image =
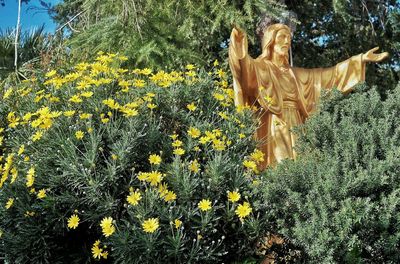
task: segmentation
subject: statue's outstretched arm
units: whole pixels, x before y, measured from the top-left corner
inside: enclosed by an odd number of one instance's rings
[[[235,94],[235,105],[241,105],[252,104],[253,91],[256,87],[256,76],[255,71],[254,60],[248,54],[248,45],[246,33],[237,27],[235,25],[231,33],[229,49],[229,62],[231,70],[233,75],[233,79]]]
[[[234,26],[231,33],[231,37],[230,42],[231,40],[231,46],[234,52],[238,59],[244,59],[248,53],[248,43],[246,33],[235,25]]]
[[[377,53],[373,53],[379,49],[379,47],[376,47],[372,49],[363,54],[362,55],[362,60],[364,63],[369,62],[380,62],[385,59],[389,57],[389,53],[387,52]]]

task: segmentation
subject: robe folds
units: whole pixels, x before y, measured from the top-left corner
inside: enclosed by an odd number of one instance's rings
[[[260,119],[256,134],[259,144],[258,148],[265,154],[265,162],[259,166],[263,168],[287,158],[296,158],[294,147],[296,143],[296,135],[291,132],[291,128],[304,122],[307,117],[315,110],[319,101],[321,90],[336,88],[345,93],[349,93],[356,84],[365,80],[365,64],[362,60],[362,54],[354,56],[329,68],[319,68],[309,69],[292,67],[280,68],[271,61],[261,55],[255,60],[247,54],[247,39],[237,43],[232,35],[229,50],[229,62],[233,77],[233,82],[235,93],[235,104],[254,106],[258,109],[258,115]]]

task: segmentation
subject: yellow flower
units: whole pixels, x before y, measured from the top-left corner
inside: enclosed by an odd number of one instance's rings
[[[56,75],[57,71],[56,73],[56,70],[51,70],[51,71],[46,73],[45,75],[47,78],[54,77],[52,76]]]
[[[213,96],[216,100],[221,101],[223,101],[225,98],[224,94],[218,93],[214,93]]]
[[[221,69],[220,68],[217,72],[218,76],[221,78],[223,78],[225,74],[225,72]]]
[[[232,191],[234,192],[229,191],[228,194],[228,201],[232,202],[236,202],[239,201],[240,197],[241,197],[240,193],[236,192],[238,191]]]
[[[175,140],[172,144],[172,146],[177,148],[178,147],[182,146],[183,142],[179,140]]]
[[[114,154],[111,155],[112,160],[117,160],[118,159],[118,155]]]
[[[31,211],[26,211],[24,215],[26,217],[31,217],[35,216],[35,212]]]
[[[190,64],[186,65],[186,67],[187,70],[191,70],[195,69],[195,66],[193,64]]]
[[[146,220],[142,223],[142,227],[145,232],[150,233],[154,233],[159,227],[159,222],[158,218],[151,218]]]
[[[27,122],[27,121],[31,120],[31,119],[34,114],[29,112],[27,113],[23,116],[23,120]]]
[[[141,194],[137,189],[135,192],[131,191],[129,195],[128,195],[126,200],[127,200],[128,203],[135,206],[136,205],[137,205],[142,198]]]
[[[11,173],[12,177],[10,183],[13,184],[17,178],[18,175],[18,171],[15,167],[11,169]]]
[[[43,134],[43,132],[41,131],[37,131],[31,138],[33,142],[34,142],[42,138]]]
[[[38,198],[41,199],[45,198],[47,195],[46,194],[46,190],[45,189],[41,189],[41,191],[40,189],[37,195]]]
[[[196,76],[196,72],[194,71],[187,71],[185,74],[190,77],[195,77]]]
[[[130,85],[131,87],[131,83],[128,81],[124,80],[120,80],[118,84],[120,86],[125,89],[127,89]]]
[[[33,186],[34,181],[35,179],[34,174],[35,176],[35,169],[36,168],[32,167],[28,170],[26,178],[26,185],[28,188]]]
[[[100,224],[104,236],[107,237],[111,235],[115,232],[115,227],[112,222],[113,222],[113,218],[111,217],[107,217],[103,218]]]
[[[200,166],[196,158],[195,160],[193,160],[189,166],[189,170],[195,173],[199,172],[200,168]]]
[[[105,259],[107,259],[108,255],[108,251],[102,251],[104,252],[100,255]]]
[[[137,178],[141,181],[147,181],[149,177],[149,173],[147,172],[139,172],[137,177],[139,177]]]
[[[92,96],[93,94],[93,92],[87,91],[89,92],[85,92],[81,93],[81,96],[84,97],[88,98]]]
[[[246,160],[244,162],[243,160],[243,165],[248,169],[253,171],[257,171],[257,166],[255,162],[254,161]]]
[[[241,139],[246,137],[245,134],[241,133],[240,132],[239,137]]]
[[[68,220],[68,228],[72,229],[76,229],[78,227],[80,219],[76,214],[73,214]]]
[[[148,108],[152,110],[156,108],[158,106],[152,103],[148,103],[147,106]]]
[[[92,251],[93,258],[97,259],[96,258],[100,259],[102,257],[103,251],[100,247],[100,242],[98,239],[93,245],[91,251],[92,249]]]
[[[187,105],[187,109],[190,111],[195,111],[197,107],[196,106],[194,103],[189,104]]]
[[[84,132],[80,130],[75,133],[75,137],[79,140],[81,140],[84,136]]]
[[[153,171],[150,173],[148,173],[146,181],[147,180],[150,184],[151,186],[155,186],[162,181],[163,177],[162,173],[161,173],[157,171]]]
[[[4,92],[3,99],[6,99],[10,97],[13,91],[13,90],[14,89],[10,88]]]
[[[150,75],[152,72],[152,70],[148,68],[145,68],[141,70],[140,73],[144,75]]]
[[[226,149],[226,147],[224,141],[218,139],[214,139],[213,142],[213,149],[217,150],[218,151],[222,151]]]
[[[14,198],[9,198],[5,206],[6,210],[7,209],[11,208],[14,202]]]
[[[256,162],[263,162],[264,160],[264,153],[261,151],[257,149],[255,149],[253,153],[251,155],[251,159],[255,161]]]
[[[171,202],[175,200],[176,200],[176,194],[172,191],[167,191],[164,197],[164,200],[167,202]]]
[[[146,84],[144,80],[138,79],[134,79],[134,81],[133,85],[138,88],[142,88],[145,87]]]
[[[75,111],[74,110],[70,110],[68,111],[64,111],[64,116],[69,117],[73,116],[75,113]]]
[[[201,200],[198,204],[198,208],[202,211],[207,211],[211,209],[212,208],[211,205],[211,201],[208,199],[205,199]]]
[[[252,208],[251,208],[249,203],[248,202],[244,202],[244,203],[239,205],[235,211],[236,215],[242,220],[252,212]]]
[[[199,143],[204,145],[205,144],[206,144],[213,139],[210,138],[212,137],[207,136],[203,136],[199,139]]]
[[[158,186],[159,197],[160,196],[162,198],[164,198],[168,191],[168,185],[165,183],[160,183]]]
[[[219,63],[217,59],[213,62],[213,66],[215,67],[219,65]]]
[[[104,104],[110,108],[112,109],[116,109],[115,110],[120,108],[121,107],[120,104],[113,99],[111,98],[107,98],[109,99],[106,99],[102,101],[103,103]]]
[[[263,97],[265,98],[264,99],[267,103],[267,105],[270,105],[274,102],[272,97],[271,97],[267,95]]]
[[[135,109],[129,108],[124,107],[119,110],[122,112],[125,117],[129,117],[136,116],[140,113]]]
[[[184,155],[185,151],[184,149],[180,148],[176,148],[176,150],[175,148],[173,152],[174,154],[179,156]]]
[[[218,115],[225,120],[229,120],[229,116],[225,113],[227,112],[219,112]]]
[[[175,133],[171,135],[168,136],[171,138],[175,141],[177,139],[178,135]]]
[[[9,112],[7,116],[7,119],[9,123],[9,127],[11,128],[15,128],[19,123],[20,118],[15,116],[15,112],[11,111],[13,112]]]
[[[83,119],[88,119],[92,117],[92,114],[87,113],[83,113],[79,115],[80,119],[85,120]]]
[[[25,145],[21,145],[18,151],[18,155],[20,155],[24,153],[25,149]]]
[[[160,156],[156,154],[153,154],[149,156],[149,160],[150,164],[158,165],[160,164],[162,160]]]
[[[197,138],[200,137],[201,133],[202,132],[198,129],[193,127],[190,127],[188,131],[187,131],[189,136],[193,138]]]
[[[75,103],[79,103],[83,102],[83,101],[79,95],[74,95],[67,101]]]
[[[177,229],[182,225],[182,221],[178,219],[175,219],[174,222],[175,228]]]

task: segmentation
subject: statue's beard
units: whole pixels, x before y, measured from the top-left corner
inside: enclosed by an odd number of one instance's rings
[[[285,66],[289,66],[289,56],[286,52],[285,54],[278,54],[278,58],[281,63],[281,65]]]

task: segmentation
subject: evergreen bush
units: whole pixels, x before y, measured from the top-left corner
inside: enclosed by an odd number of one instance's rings
[[[263,210],[267,211],[266,220],[272,229],[303,249],[307,256],[307,263],[399,263],[400,219],[400,85],[383,100],[375,87],[371,88],[364,85],[348,96],[335,92],[324,99],[319,112],[307,121],[298,131],[301,135],[299,146],[299,160],[282,162],[276,168],[265,171],[260,190],[264,196]]]
[[[94,62],[61,67],[43,74],[39,74],[15,87],[4,89],[0,103],[1,131],[0,252],[9,263],[90,263],[99,261],[113,263],[196,263],[231,262],[254,254],[254,241],[264,229],[252,202],[257,199],[253,194],[258,182],[256,165],[263,157],[255,148],[251,110],[233,107],[233,89],[228,87],[226,73],[214,63],[212,71],[207,73],[189,65],[181,72],[153,72],[149,69],[126,70],[120,66],[127,58],[121,55],[100,53]]]

